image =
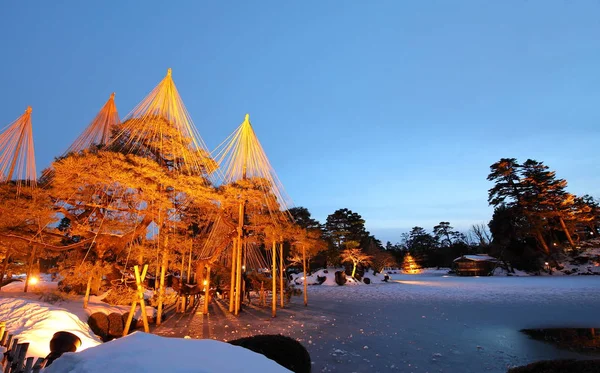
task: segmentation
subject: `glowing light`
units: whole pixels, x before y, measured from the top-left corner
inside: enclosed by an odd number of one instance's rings
[[[204,279],[203,284],[205,287],[208,283],[208,281],[206,280],[205,281]]]
[[[244,271],[245,271],[246,268],[244,264],[242,267],[243,272]]]
[[[36,285],[39,281],[40,280],[36,277],[31,277],[28,282],[30,286],[31,285]]]
[[[420,273],[420,269],[417,264],[413,257],[409,254],[407,254],[404,259],[403,268],[402,268],[405,273],[414,274]]]

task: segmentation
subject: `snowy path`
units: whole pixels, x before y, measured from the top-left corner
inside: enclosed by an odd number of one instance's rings
[[[471,278],[398,275],[391,284],[337,287],[314,286],[309,288],[309,306],[307,310],[302,306],[300,297],[295,297],[289,309],[280,310],[277,319],[271,319],[268,312],[251,306],[238,318],[230,316],[217,305],[213,305],[209,318],[178,316],[157,329],[157,333],[167,336],[185,336],[227,340],[260,333],[280,333],[297,338],[307,346],[314,362],[314,372],[340,371],[345,372],[506,372],[508,366],[521,365],[535,360],[583,356],[530,339],[518,331],[523,328],[548,327],[600,327],[600,276],[544,277],[501,277]]]

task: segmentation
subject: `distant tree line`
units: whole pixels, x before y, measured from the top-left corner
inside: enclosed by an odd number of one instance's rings
[[[554,263],[557,256],[567,250],[577,250],[581,241],[597,236],[600,223],[600,204],[590,195],[578,196],[568,192],[566,180],[560,178],[542,162],[529,159],[522,163],[513,158],[503,158],[490,166],[490,172],[487,179],[494,183],[488,194],[488,203],[495,208],[492,218],[488,223],[473,224],[467,232],[456,231],[448,221],[442,221],[430,231],[416,225],[407,233],[402,234],[400,242],[393,244],[388,241],[385,246],[365,229],[365,221],[361,215],[346,208],[340,209],[329,215],[323,225],[311,218],[307,208],[291,209],[298,225],[320,230],[327,249],[311,258],[318,266],[347,264],[349,272],[372,267],[380,272],[384,267],[402,266],[406,256],[410,254],[410,262],[419,267],[450,267],[455,258],[468,254],[486,253],[499,258],[510,271],[514,267],[529,270],[540,269],[546,261]]]

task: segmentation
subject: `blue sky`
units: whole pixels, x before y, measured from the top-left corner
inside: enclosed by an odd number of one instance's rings
[[[1,2],[0,10],[0,126],[6,126],[31,104],[38,169],[47,168],[54,156],[61,154],[86,126],[114,90],[120,115],[125,116],[163,77],[168,67],[172,67],[174,79],[198,130],[210,148],[214,148],[241,123],[247,111],[265,150],[296,206],[306,206],[321,222],[336,209],[347,207],[365,217],[368,229],[383,241],[399,241],[401,233],[416,225],[431,229],[438,221],[449,221],[461,230],[491,218],[486,199],[490,185],[485,179],[490,165],[501,157],[532,158],[544,161],[561,177],[568,179],[571,193],[600,195],[600,132],[600,2],[596,1],[390,1],[272,1],[82,2]]]

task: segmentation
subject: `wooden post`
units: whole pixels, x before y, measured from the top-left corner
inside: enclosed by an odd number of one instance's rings
[[[148,268],[148,265],[144,265],[144,267],[141,276],[139,272],[139,267],[134,265],[134,270],[136,282],[136,288],[137,290],[133,300],[132,301],[132,305],[124,329],[123,336],[126,336],[130,328],[138,301],[140,303],[142,316],[143,320],[144,330],[147,334],[149,331],[149,326],[146,313],[146,310],[142,284],[146,276]]]
[[[273,240],[272,249],[272,317],[276,317],[276,308],[277,296],[276,298],[277,293],[276,280],[277,275],[276,268],[276,242],[277,241]]]
[[[6,323],[4,322],[0,322],[0,345],[2,345],[2,342],[1,342],[4,336],[4,334],[6,330]]]
[[[229,312],[234,313],[234,295],[236,275],[236,271],[237,265],[236,266],[237,256],[237,240],[235,237],[233,240],[232,255],[231,278],[230,284],[229,299]]]
[[[88,279],[87,285],[86,288],[86,292],[84,298],[83,304],[83,308],[86,309],[88,308],[89,296],[90,296],[91,286],[93,274],[91,273],[90,272]]]
[[[190,239],[190,246],[188,262],[188,268],[187,279],[187,283],[190,283],[191,275],[191,269],[192,257],[193,241],[194,240]]]
[[[207,265],[206,272],[206,282],[204,298],[204,312],[203,312],[205,315],[208,314],[208,307],[210,300],[210,277],[211,267]]]
[[[241,292],[242,288],[241,284],[242,278],[242,271],[241,267],[242,263],[242,250],[243,244],[241,238],[238,241],[238,250],[237,254],[238,254],[237,262],[236,295],[236,300],[235,305],[236,303],[235,315],[238,315],[241,307],[241,296],[242,296]]]
[[[237,230],[238,236],[238,244],[236,264],[236,272],[235,311],[235,315],[238,315],[241,304],[241,292],[242,288],[241,284],[242,276],[241,270],[242,260],[243,242],[244,210],[244,202],[239,202],[238,226]]]
[[[161,323],[163,309],[163,305],[165,290],[165,276],[166,268],[168,264],[168,233],[166,233],[165,238],[164,247],[162,253],[162,258],[160,280],[160,284],[158,301],[157,312],[156,324],[158,327]]]
[[[28,286],[31,275],[32,270],[33,266],[34,259],[36,251],[36,247],[34,246],[32,249],[30,256],[28,268],[26,276],[26,279],[24,287],[24,292],[27,292],[28,290]]]
[[[185,256],[183,252],[182,253],[182,258],[180,274],[180,278],[182,285],[183,283],[184,277],[185,261]]]
[[[304,292],[304,305],[306,306],[308,305],[307,286],[307,278],[306,257],[306,249],[304,243],[302,246],[302,254],[303,268],[304,278],[303,282]]]
[[[144,296],[143,283],[147,273],[148,265],[144,265],[141,275],[139,272],[139,267],[134,267],[136,282],[137,292],[141,309],[142,318],[143,318],[144,331],[147,333],[149,332],[149,327]]]
[[[280,237],[281,241],[279,245],[280,250],[279,251],[279,263],[280,291],[280,307],[284,309],[284,298],[285,292],[284,285],[285,287],[284,278],[284,271],[283,248],[283,239],[281,238]]]

